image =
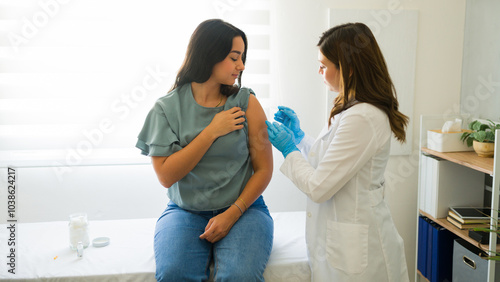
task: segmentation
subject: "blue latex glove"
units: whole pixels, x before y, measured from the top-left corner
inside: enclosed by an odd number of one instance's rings
[[[294,151],[299,151],[295,144],[294,139],[294,135],[292,131],[285,126],[276,122],[272,124],[268,121],[266,121],[269,138],[270,142],[281,152],[285,158],[290,153]]]
[[[292,131],[294,135],[295,145],[299,144],[304,137],[305,136],[304,132],[300,129],[300,122],[298,118],[296,113],[291,109],[287,107],[283,106],[278,106],[279,111],[275,113],[274,118],[277,121],[282,123],[283,124]]]

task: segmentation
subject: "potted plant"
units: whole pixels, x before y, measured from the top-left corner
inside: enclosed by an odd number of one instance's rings
[[[474,120],[469,125],[469,131],[462,133],[461,140],[466,143],[468,147],[474,146],[473,147],[477,154],[481,157],[493,157],[494,152],[495,130],[500,128],[500,124],[495,124],[492,120],[488,120],[487,119],[488,123],[483,123],[477,120]]]

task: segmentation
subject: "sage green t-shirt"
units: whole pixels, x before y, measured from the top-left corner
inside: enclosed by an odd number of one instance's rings
[[[220,137],[216,139],[209,149],[191,172],[168,189],[168,197],[181,208],[198,211],[207,211],[219,209],[230,206],[239,196],[253,173],[253,169],[249,153],[248,132],[248,123],[244,121],[244,128]],[[142,154],[150,156],[169,156],[187,146],[212,120],[215,114],[236,106],[246,112],[250,93],[255,95],[251,89],[242,87],[238,93],[231,95],[223,106],[211,108],[201,106],[194,99],[190,84],[186,84],[172,91],[165,96],[158,99],[146,118],[144,125],[138,137],[136,147],[142,150]]]

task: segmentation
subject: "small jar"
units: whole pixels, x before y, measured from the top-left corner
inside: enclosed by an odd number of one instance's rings
[[[90,244],[88,228],[89,225],[87,217],[87,214],[83,213],[76,213],[70,215],[69,226],[69,230],[70,248],[77,251],[77,256],[82,258],[84,248],[87,248]]]

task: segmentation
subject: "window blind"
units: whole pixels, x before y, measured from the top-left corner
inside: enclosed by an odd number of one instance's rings
[[[148,112],[158,98],[166,94],[173,83],[176,73],[182,62],[190,36],[199,23],[208,18],[222,18],[243,30],[247,35],[249,43],[246,69],[242,79],[243,85],[253,88],[264,107],[272,100],[270,89],[270,32],[271,16],[269,0],[249,1],[236,0],[218,1],[197,0],[179,1],[140,0],[129,1],[107,0],[44,0],[40,1],[2,0],[0,18],[0,154],[0,166],[10,165],[45,165],[64,166],[96,163],[88,160],[97,155],[104,156],[98,163],[115,163],[118,155],[138,154],[134,148],[137,135]],[[36,162],[35,154],[41,156]],[[113,155],[112,150],[121,150]]]

